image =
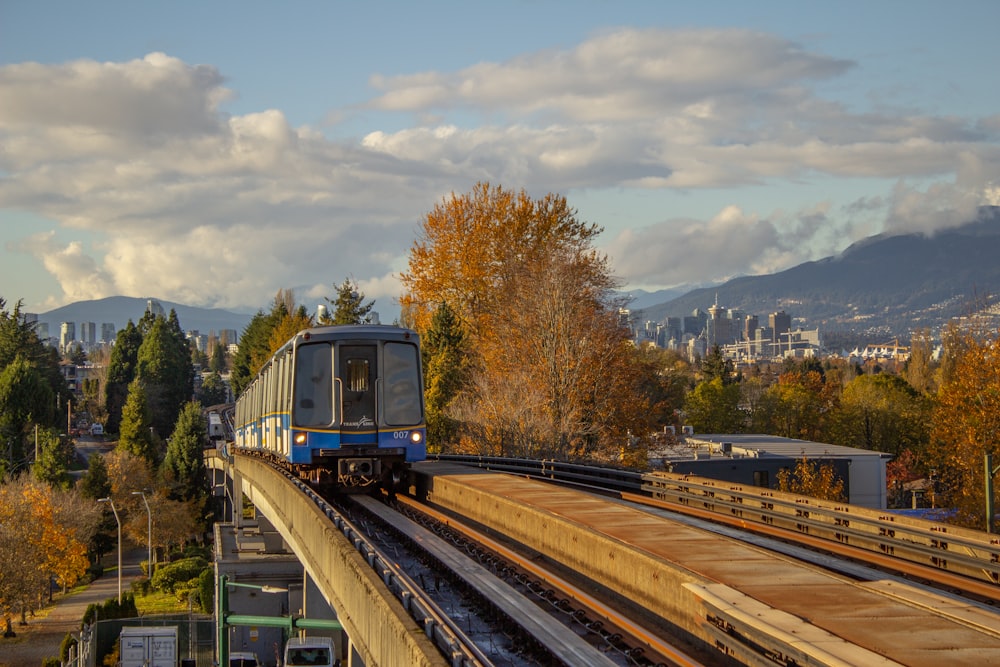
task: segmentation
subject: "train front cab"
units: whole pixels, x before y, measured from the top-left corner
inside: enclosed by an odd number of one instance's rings
[[[396,486],[407,463],[425,459],[426,453],[420,356],[415,337],[407,334],[391,334],[382,328],[382,339],[363,338],[346,333],[341,336],[303,334],[296,349],[295,376],[293,391],[291,461],[309,465],[308,475],[314,483],[334,485],[343,490],[369,490],[373,485]]]

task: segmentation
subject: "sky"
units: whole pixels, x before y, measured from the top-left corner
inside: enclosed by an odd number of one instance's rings
[[[0,0],[0,298],[38,314],[75,301],[125,295],[245,312],[268,309],[278,291],[290,289],[312,312],[350,278],[386,321],[398,313],[401,280],[422,222],[438,203],[483,181],[538,198],[552,192],[564,196],[580,220],[604,228],[595,241],[624,290],[652,290],[718,283],[732,277],[769,273],[838,253],[868,235],[935,231],[973,220],[979,206],[1000,203],[999,3],[992,0],[842,2],[612,0],[404,1],[188,2]]]

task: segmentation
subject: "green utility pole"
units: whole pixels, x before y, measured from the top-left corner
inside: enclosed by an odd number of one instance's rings
[[[253,589],[268,593],[287,592],[287,589],[264,585],[256,585],[233,582],[229,581],[228,575],[223,574],[218,577],[219,591],[216,602],[217,644],[218,664],[223,667],[228,667],[230,654],[228,630],[230,626],[252,626],[281,627],[286,629],[286,635],[291,636],[296,630],[305,629],[343,630],[339,621],[326,619],[308,619],[295,616],[282,616],[276,617],[229,614],[228,587],[233,586]]]

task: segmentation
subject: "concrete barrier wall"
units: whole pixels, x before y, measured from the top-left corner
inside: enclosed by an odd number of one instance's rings
[[[406,613],[401,604],[385,587],[382,581],[344,535],[337,531],[322,511],[291,482],[259,461],[245,457],[235,457],[231,471],[241,478],[243,492],[271,522],[295,553],[343,625],[355,649],[368,667],[442,666],[449,664],[416,623]]]
[[[469,518],[535,550],[624,597],[670,623],[678,630],[711,645],[714,641],[703,626],[704,606],[683,584],[709,584],[706,579],[681,566],[643,552],[550,511],[527,505],[498,493],[498,487],[512,484],[510,476],[479,474],[475,475],[437,475],[425,482],[429,501]],[[518,486],[538,486],[541,494],[573,493],[528,480],[516,479]]]

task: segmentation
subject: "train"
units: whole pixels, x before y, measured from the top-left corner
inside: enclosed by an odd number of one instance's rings
[[[395,492],[411,464],[426,459],[426,430],[420,344],[417,332],[401,327],[377,325],[338,325],[304,329],[292,337],[266,362],[237,399],[234,412],[233,445],[239,451],[268,458],[314,486],[337,493],[373,492],[379,489]]]

